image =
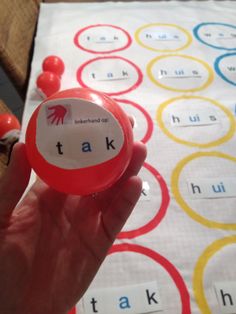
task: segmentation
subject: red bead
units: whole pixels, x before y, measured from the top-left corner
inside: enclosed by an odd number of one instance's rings
[[[42,65],[43,71],[47,71],[52,72],[56,74],[60,77],[64,72],[64,63],[61,58],[60,58],[57,56],[51,55],[53,56],[47,56],[49,57],[45,58]]]
[[[4,136],[9,132],[15,130],[20,130],[20,124],[17,118],[13,115],[8,113],[3,113],[5,114],[0,114],[0,139],[5,137]]]
[[[47,71],[42,73],[38,76],[36,84],[39,91],[43,93],[47,98],[60,90],[61,81],[60,83],[60,77],[54,73]]]

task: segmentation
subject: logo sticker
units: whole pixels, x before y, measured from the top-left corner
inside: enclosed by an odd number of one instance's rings
[[[63,104],[64,105],[59,104],[57,105],[52,105],[46,106],[46,117],[48,125],[57,125],[70,124],[72,123],[71,110],[71,105]]]

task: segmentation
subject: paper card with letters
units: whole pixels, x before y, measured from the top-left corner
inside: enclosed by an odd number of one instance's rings
[[[139,2],[72,3],[41,4],[29,85],[23,121],[23,137],[31,114],[42,100],[35,90],[37,77],[40,73],[43,59],[49,55],[58,55],[65,62],[65,71],[62,77],[61,89],[76,87],[89,87],[105,92],[135,119],[134,138],[147,144],[148,151],[147,160],[140,173],[143,183],[142,195],[134,211],[124,227],[84,297],[76,306],[76,313],[82,314],[149,313],[184,314],[207,314],[236,313],[236,266],[236,138],[235,134],[236,94],[236,3],[232,1],[150,2]]]

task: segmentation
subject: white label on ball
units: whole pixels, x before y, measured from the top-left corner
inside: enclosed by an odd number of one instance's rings
[[[88,101],[70,98],[71,99],[56,99],[45,102],[41,107],[38,113],[36,129],[36,146],[43,157],[49,163],[64,169],[78,169],[96,165],[107,161],[118,155],[124,142],[124,136],[123,131],[117,119],[108,111],[103,107]]]

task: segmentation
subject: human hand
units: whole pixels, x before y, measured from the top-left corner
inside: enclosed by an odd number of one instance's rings
[[[30,167],[27,160],[24,144],[18,143],[14,147],[10,164],[6,174],[0,182],[0,276],[1,280],[0,289],[0,314],[66,314],[69,309],[75,305],[85,292],[100,266],[113,242],[129,216],[140,195],[142,186],[141,180],[136,176],[146,156],[145,146],[141,143],[135,143],[134,146],[132,159],[128,168],[120,180],[109,189],[94,196],[78,196],[66,195],[54,190],[38,179],[21,202],[17,205],[28,184],[30,173]]]

